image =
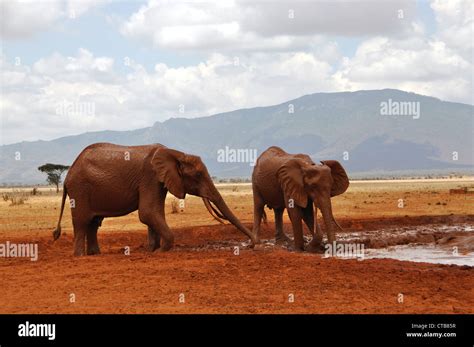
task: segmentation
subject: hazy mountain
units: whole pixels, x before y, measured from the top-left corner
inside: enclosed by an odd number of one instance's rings
[[[471,170],[474,165],[473,148],[474,106],[460,103],[445,102],[435,98],[396,90],[381,90],[334,93],[318,93],[304,96],[278,105],[239,110],[195,119],[175,118],[156,123],[149,128],[127,131],[102,131],[64,137],[50,141],[23,142],[0,147],[0,183],[32,183],[45,182],[44,174],[37,171],[37,167],[47,162],[70,164],[86,145],[96,142],[110,142],[129,145],[157,143],[202,156],[212,175],[223,177],[249,177],[253,168],[247,163],[218,162],[218,151],[227,146],[231,149],[256,149],[258,154],[271,145],[278,145],[290,152],[301,152],[310,154],[315,160],[332,159],[340,160],[350,173],[365,172],[388,172],[408,170],[415,172],[440,169]],[[402,113],[409,115],[396,115],[398,106]],[[381,115],[388,110],[392,111],[392,115]],[[21,160],[14,160],[18,152],[21,156]],[[344,151],[349,159],[344,162]]]

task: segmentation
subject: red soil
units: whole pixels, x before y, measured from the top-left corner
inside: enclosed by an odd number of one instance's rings
[[[39,259],[35,263],[27,259],[0,258],[0,313],[474,313],[474,268],[398,261],[389,259],[357,260],[323,259],[320,254],[294,253],[278,248],[271,250],[242,248],[239,255],[234,255],[232,245],[237,240],[245,241],[235,228],[228,225],[175,229],[175,249],[166,253],[151,253],[145,250],[146,229],[127,233],[98,233],[102,255],[76,258],[72,256],[72,237],[69,232],[53,244],[50,234],[38,238],[14,237],[9,242],[37,242],[39,246]],[[393,227],[397,220],[377,220],[357,221],[362,229]],[[420,217],[419,223],[449,223],[446,216],[440,219]],[[264,226],[263,237],[271,238],[273,226]],[[416,218],[398,219],[401,224],[412,225]],[[460,217],[459,222],[472,221],[472,216]],[[209,244],[222,245],[222,249],[208,248]],[[128,246],[132,253],[128,256],[122,251]],[[69,301],[71,293],[75,294],[76,303]],[[351,222],[342,220],[342,226],[351,226]],[[179,302],[180,294],[184,294],[184,303]],[[403,302],[398,302],[399,294],[403,294]],[[293,294],[295,302],[288,302]],[[351,229],[360,229],[354,224]]]

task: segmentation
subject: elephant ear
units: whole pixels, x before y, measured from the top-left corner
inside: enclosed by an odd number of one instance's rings
[[[277,173],[279,182],[285,194],[285,198],[294,200],[295,204],[303,208],[307,206],[308,201],[307,194],[304,188],[303,176],[300,161],[296,159],[289,160],[279,168]]]
[[[344,193],[348,189],[349,185],[349,179],[345,170],[341,164],[337,161],[333,160],[329,160],[325,161],[321,161],[321,163],[328,166],[331,170],[331,174],[334,182],[331,189],[331,197],[339,195]]]
[[[183,180],[181,176],[181,161],[187,156],[182,152],[166,148],[159,148],[154,155],[151,162],[153,168],[157,175],[159,181],[164,183],[164,185],[169,191],[173,195],[180,199],[185,199],[185,192]]]

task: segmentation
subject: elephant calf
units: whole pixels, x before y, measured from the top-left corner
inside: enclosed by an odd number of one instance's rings
[[[331,197],[344,193],[349,185],[349,179],[343,167],[339,162],[331,160],[320,162],[323,164],[315,164],[307,154],[289,154],[280,148],[274,146],[269,148],[260,155],[253,170],[252,183],[254,202],[254,234],[258,237],[261,221],[265,214],[264,209],[265,205],[274,210],[277,242],[287,239],[283,231],[283,212],[286,207],[293,227],[295,250],[304,250],[304,245],[302,225],[302,219],[314,236],[307,248],[308,251],[316,252],[322,249],[322,233],[317,223],[316,213],[318,208],[322,211],[329,243],[335,242],[334,225],[339,226],[332,215]],[[313,202],[315,210],[313,214]],[[316,232],[313,231],[316,224]]]
[[[66,198],[69,194],[74,232],[74,256],[84,255],[87,241],[87,254],[96,254],[100,253],[97,238],[97,229],[105,217],[122,216],[138,210],[140,221],[148,226],[148,242],[151,250],[168,251],[173,245],[174,237],[165,220],[165,199],[168,191],[180,199],[184,199],[186,194],[202,197],[207,209],[218,220],[225,219],[229,221],[255,243],[256,238],[233,214],[214,185],[206,167],[199,157],[171,149],[159,144],[139,146],[123,146],[107,143],[99,143],[88,146],[81,152],[69,170],[65,180],[60,215],[57,227],[52,234],[55,240],[59,238],[61,231],[60,225]]]

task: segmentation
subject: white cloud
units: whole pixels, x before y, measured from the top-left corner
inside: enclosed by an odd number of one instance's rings
[[[59,20],[67,18],[76,18],[84,14],[92,8],[110,0],[50,0],[46,1],[24,0],[2,0],[0,3],[1,22],[0,27],[0,37],[8,39],[22,39],[31,37],[41,31],[50,30]]]
[[[34,33],[46,29],[63,15],[61,3],[62,2],[54,0],[46,2],[41,1],[33,2],[25,2],[17,0],[10,1],[0,1],[0,10],[2,14],[2,21],[0,33],[3,38],[21,38],[28,37]]]
[[[472,2],[468,1],[434,1],[432,5],[437,19],[438,29],[432,37],[426,37],[423,30],[415,30],[411,38],[400,38],[378,37],[370,38],[359,44],[354,57],[344,59],[339,70],[333,75],[341,90],[375,89],[386,88],[395,88],[427,95],[438,97],[444,100],[455,101],[473,104],[473,82],[474,70],[472,58],[472,27],[473,23]]]
[[[112,0],[67,0],[65,5],[66,9],[67,15],[71,17],[77,17],[81,16],[93,8],[104,4]]]
[[[175,68],[162,64],[157,64],[153,71],[146,71],[144,67],[132,61],[126,76],[114,70],[114,61],[106,57],[95,57],[88,50],[80,49],[75,57],[65,57],[57,53],[38,61],[31,66],[15,66],[2,59],[2,79],[8,82],[3,87],[0,110],[4,116],[2,128],[5,143],[21,140],[56,137],[62,134],[110,129],[125,130],[148,126],[159,120],[164,120],[170,117],[196,117],[246,107],[260,106],[282,102],[316,91],[325,91],[334,89],[331,79],[332,68],[329,63],[319,59],[317,55],[305,52],[289,53],[266,53],[242,55],[237,63],[234,57],[214,53],[204,62],[191,66]],[[63,102],[78,103],[91,102],[95,107],[95,116],[56,114],[57,107]],[[184,104],[185,114],[179,113],[179,106]]]
[[[360,45],[353,59],[345,59],[340,69],[334,76],[339,82],[342,90],[378,89],[382,86],[388,88],[396,88],[404,90],[437,97],[446,100],[472,103],[472,79],[473,69],[472,62],[467,61],[440,41],[434,41],[416,40],[416,47],[411,47],[404,42],[399,42],[383,38],[376,38],[367,41]]]
[[[404,35],[411,31],[411,19],[414,15],[415,7],[413,3],[405,0],[376,2],[372,1],[340,2],[307,1],[296,3],[292,1],[264,2],[251,3],[246,1],[220,2],[213,4],[196,1],[173,1],[151,0],[121,24],[121,32],[127,37],[150,43],[156,47],[187,50],[191,49],[214,50],[295,50],[310,46],[315,37],[325,34],[347,36],[377,34]],[[403,18],[399,18],[401,10]]]
[[[473,54],[473,43],[474,39],[473,35],[474,21],[474,2],[467,0],[457,0],[445,1],[435,0],[430,4],[435,14],[436,21],[438,26],[436,35],[438,39],[443,41],[449,47],[456,50],[466,58],[472,60]]]
[[[114,62],[112,58],[104,57],[94,57],[92,53],[87,50],[79,48],[77,56],[64,57],[58,53],[55,53],[49,57],[41,59],[33,64],[33,72],[37,73],[41,75],[54,77],[55,80],[60,81],[85,81],[94,80],[100,82],[113,81],[116,77],[112,69]]]
[[[162,2],[150,1],[129,18],[120,29],[124,35],[170,49],[187,51],[192,55],[197,50],[207,50],[207,57],[201,63],[175,68],[158,61],[152,70],[133,60],[127,70],[119,72],[112,56],[98,56],[81,47],[71,58],[57,52],[41,59],[30,66],[15,66],[3,56],[0,60],[2,87],[0,110],[4,116],[2,128],[5,143],[41,138],[49,139],[68,134],[109,129],[126,130],[144,127],[171,117],[197,117],[241,108],[277,104],[308,93],[368,89],[395,88],[438,97],[444,100],[472,103],[472,32],[468,31],[472,23],[469,2],[433,2],[432,7],[436,15],[437,31],[428,37],[423,24],[410,18],[409,12],[395,22],[391,16],[401,3],[394,2],[384,3],[390,12],[378,12],[378,17],[367,7],[354,8],[343,2],[339,14],[327,3],[308,4],[319,11],[317,23],[311,23],[298,2],[295,6],[295,18],[302,16],[303,25],[292,25],[281,17],[287,4],[271,5],[267,14],[259,4],[229,2],[211,8],[202,3],[188,2],[171,2],[165,7]],[[329,40],[327,34],[345,34],[356,27],[368,36],[358,46],[353,56],[344,56],[338,41]],[[95,114],[56,114],[57,106],[63,102],[92,103],[95,107]],[[10,28],[7,34],[11,37],[24,37],[33,28],[40,30],[57,17],[46,14],[43,24],[30,23],[24,28]],[[90,1],[75,9],[78,16],[96,3]],[[19,10],[16,17],[29,18]],[[356,16],[343,21],[352,11]],[[179,105],[184,105],[184,114],[179,113]],[[59,11],[68,11],[64,4]]]

